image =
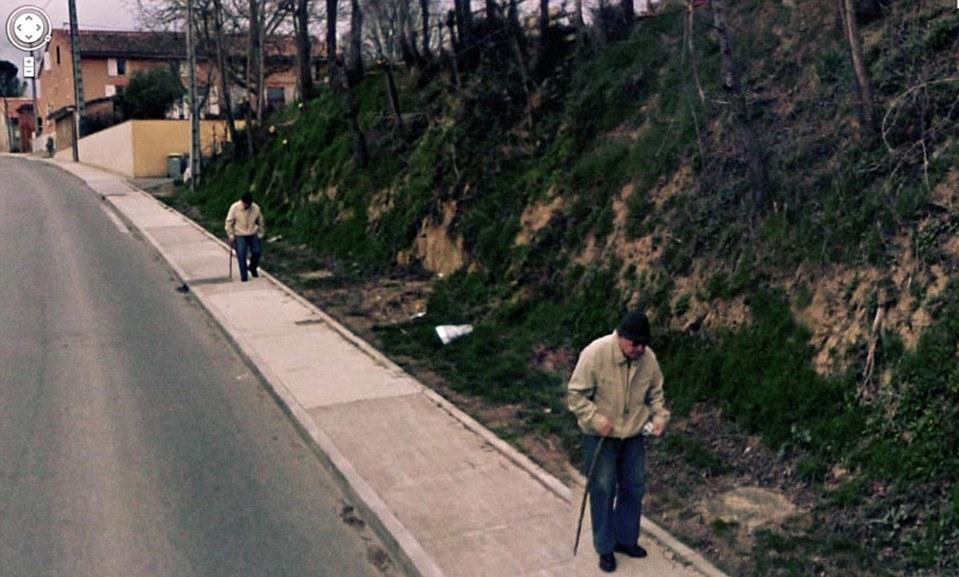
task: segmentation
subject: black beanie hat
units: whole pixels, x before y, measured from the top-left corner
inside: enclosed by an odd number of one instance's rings
[[[252,195],[250,192],[245,192],[241,197],[241,201],[247,204],[251,204],[253,200]]]
[[[617,334],[622,337],[628,339],[636,344],[648,345],[651,340],[651,336],[650,325],[647,317],[642,311],[636,310],[625,315],[617,328]]]

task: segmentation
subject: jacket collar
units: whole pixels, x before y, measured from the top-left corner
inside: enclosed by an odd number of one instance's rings
[[[615,330],[614,330],[611,336],[611,352],[613,363],[618,366],[627,365],[631,360],[624,355],[619,345],[618,341],[619,337]]]

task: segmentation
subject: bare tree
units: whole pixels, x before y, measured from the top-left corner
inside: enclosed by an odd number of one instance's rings
[[[362,43],[363,25],[363,14],[358,0],[351,0],[351,8],[350,49],[350,56],[349,65],[350,73],[355,77],[359,77],[363,72]]]
[[[310,19],[309,8],[309,0],[296,0],[296,7],[294,19],[297,50],[297,67],[298,89],[301,99],[305,101],[311,98],[313,90],[312,73],[312,45],[309,33],[309,23]]]
[[[747,163],[750,184],[753,190],[753,220],[757,211],[763,210],[768,199],[769,186],[767,170],[752,127],[746,97],[740,81],[737,63],[735,59],[730,29],[728,23],[726,0],[711,0],[714,28],[719,40],[724,88],[732,98],[737,127],[741,134],[746,149]]]
[[[574,24],[577,34],[577,41],[580,46],[583,45],[585,38],[585,23],[583,15],[583,0],[575,0],[575,5]]]
[[[326,15],[327,19],[326,40],[326,51],[328,66],[328,79],[332,87],[334,80],[337,56],[336,46],[337,20],[337,16],[338,0],[326,0]]]
[[[392,68],[392,64],[389,60],[381,59],[380,61],[381,65],[384,70],[387,83],[388,96],[392,112],[398,129],[402,132],[404,128],[398,92],[395,81]]]
[[[460,45],[464,49],[472,43],[472,32],[473,26],[471,0],[454,0],[457,13],[457,21]]]
[[[499,7],[496,0],[485,0],[485,11],[487,19],[494,19],[500,17],[500,12]]]
[[[621,0],[621,8],[622,16],[625,22],[628,29],[632,27],[635,19],[635,15],[634,0]]]
[[[430,45],[431,37],[429,19],[430,21],[430,0],[420,0],[420,8],[422,27],[422,32],[421,36],[422,42],[422,56],[427,59],[431,59],[431,52]]]
[[[874,105],[870,80],[863,53],[855,8],[855,0],[837,0],[845,35],[850,53],[858,88],[860,111],[863,126],[866,132],[872,132],[875,121]]]
[[[546,40],[548,33],[550,19],[549,18],[549,0],[540,0],[539,5],[539,13],[538,24],[541,53],[545,48]]]
[[[214,0],[214,12],[213,16],[215,32],[215,40],[220,82],[220,91],[222,92],[223,106],[231,143],[235,147],[237,143],[237,131],[232,107],[230,69],[227,64],[224,42],[223,20],[224,18],[222,0]]]
[[[690,57],[690,64],[698,95],[701,104],[705,104],[706,98],[699,75],[696,51],[694,44],[695,28],[695,5],[693,0],[687,0],[685,25],[684,32],[686,38],[685,49],[688,53]]]
[[[327,15],[326,43],[327,49],[328,77],[331,88],[341,96],[350,130],[354,138],[355,148],[355,158],[359,166],[365,166],[369,160],[369,155],[366,140],[359,124],[358,115],[358,108],[353,97],[351,83],[343,59],[336,51],[336,36],[338,19],[337,0],[326,0]]]
[[[332,68],[332,84],[334,89],[341,94],[350,130],[354,140],[356,162],[361,167],[365,167],[369,161],[369,154],[366,139],[359,122],[359,111],[352,93],[352,86],[342,58],[338,56]]]

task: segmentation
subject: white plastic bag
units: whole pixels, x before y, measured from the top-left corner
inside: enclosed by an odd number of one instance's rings
[[[435,329],[436,333],[443,345],[447,345],[454,340],[470,333],[473,331],[473,326],[468,324],[466,325],[444,325],[436,326]]]

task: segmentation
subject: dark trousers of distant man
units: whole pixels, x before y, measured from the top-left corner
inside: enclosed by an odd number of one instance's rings
[[[603,443],[593,474],[589,495],[594,546],[599,555],[612,553],[616,544],[627,545],[636,545],[639,536],[641,509],[645,486],[645,439],[643,434],[624,439],[607,437]],[[584,435],[584,453],[590,460],[602,437],[591,435]]]
[[[250,257],[249,270],[254,276],[258,276],[257,272],[260,259],[262,255],[262,240],[256,235],[237,235],[235,238],[235,246],[240,274],[241,281],[247,281],[248,277],[248,271],[247,258],[248,252]]]

